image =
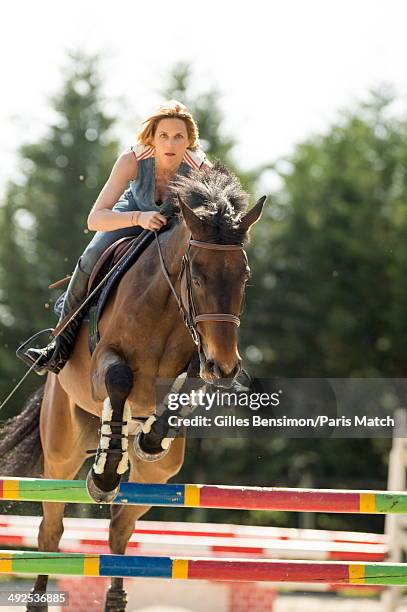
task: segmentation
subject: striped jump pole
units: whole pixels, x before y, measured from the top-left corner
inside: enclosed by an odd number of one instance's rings
[[[113,503],[123,505],[129,504],[138,505],[257,510],[370,514],[407,514],[407,493],[403,492],[314,489],[298,489],[225,486],[219,485],[122,483]],[[86,489],[85,481],[77,480],[72,481],[44,479],[2,478],[0,482],[0,499],[7,500],[77,503],[94,503]]]
[[[388,546],[384,535],[356,532],[332,532],[321,530],[308,530],[288,528],[196,523],[172,523],[140,520],[133,532],[127,545],[126,554],[176,556],[174,557],[251,558],[288,559],[375,562],[385,561],[388,553]],[[59,546],[59,552],[72,553],[109,554],[108,537],[108,520],[104,519],[65,518],[63,538]],[[37,533],[41,517],[0,515],[0,548],[9,547],[16,549],[37,549]]]
[[[343,585],[407,585],[407,564],[375,563],[370,564],[339,562],[287,561],[265,560],[221,560],[184,558],[116,555],[97,555],[73,553],[16,552],[0,551],[0,573],[95,576],[114,577],[132,577],[229,581],[262,581],[284,583],[333,583]]]
[[[328,560],[374,562],[385,561],[388,547],[382,544],[373,544],[323,541],[250,538],[204,537],[197,535],[179,536],[172,534],[140,534],[134,533],[127,544],[126,554],[149,556],[157,555],[183,557],[227,558],[304,559],[318,561]],[[109,554],[108,534],[98,533],[91,529],[87,531],[65,529],[59,548],[59,552],[72,553]],[[0,547],[37,549],[37,534],[34,528],[8,528],[0,526]]]
[[[266,526],[259,526],[218,523],[179,522],[144,520],[138,520],[132,534],[138,537],[155,537],[170,536],[174,537],[191,536],[210,541],[219,537],[232,539],[251,539],[256,538],[264,540],[278,541],[282,540],[287,541],[297,540],[328,543],[344,543],[365,544],[386,546],[388,540],[385,534],[375,533],[357,532]],[[75,532],[94,537],[108,540],[110,520],[100,518],[64,517],[65,535]],[[7,529],[11,534],[30,533],[38,529],[42,516],[14,515],[0,515],[0,529]]]

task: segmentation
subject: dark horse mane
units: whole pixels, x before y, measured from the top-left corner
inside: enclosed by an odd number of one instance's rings
[[[203,172],[199,170],[193,170],[186,176],[180,176],[171,183],[170,195],[162,209],[163,214],[180,222],[182,218],[180,207],[178,203],[178,196],[189,206],[204,223],[205,240],[217,243],[229,244],[234,243],[242,244],[248,241],[247,232],[239,229],[239,222],[247,210],[249,196],[243,189],[238,178],[225,168],[220,162],[216,162],[213,167]]]

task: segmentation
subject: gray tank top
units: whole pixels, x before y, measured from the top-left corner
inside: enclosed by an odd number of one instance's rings
[[[138,210],[145,211],[160,211],[160,208],[155,201],[155,157],[149,157],[149,158],[138,161],[138,166],[137,179],[130,182],[129,186]],[[191,169],[185,162],[182,162],[177,172],[177,175],[187,176]]]
[[[160,208],[155,201],[155,165],[154,148],[151,146],[138,145],[130,148],[136,157],[138,164],[137,180],[130,181],[129,186],[135,204],[138,210],[145,211],[160,211]],[[188,148],[183,159],[178,169],[177,175],[187,176],[192,168],[199,169],[203,164],[210,165],[202,149],[192,151]]]

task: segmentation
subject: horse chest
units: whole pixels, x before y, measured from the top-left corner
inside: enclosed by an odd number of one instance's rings
[[[142,343],[142,346],[136,351],[135,360],[138,370],[147,374],[160,377],[170,377],[178,375],[184,368],[191,358],[194,352],[195,346],[186,329],[186,328],[172,330],[169,335],[157,333],[152,335]],[[164,330],[155,330],[158,332]]]

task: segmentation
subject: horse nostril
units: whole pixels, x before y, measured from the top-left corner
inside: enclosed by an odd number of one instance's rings
[[[214,360],[210,359],[209,358],[206,362],[206,368],[209,373],[213,374],[214,372],[215,363]]]
[[[206,368],[207,372],[216,378],[219,379],[224,377],[224,374],[221,369],[217,363],[214,359],[208,359],[206,362]]]
[[[218,379],[230,378],[232,379],[236,377],[240,373],[241,369],[241,365],[240,361],[238,362],[230,373],[226,374],[219,364],[213,359],[208,359],[206,362],[206,371],[213,376]]]
[[[225,375],[219,367],[217,363],[215,363],[214,366],[213,371],[214,375],[218,378],[221,378]]]

